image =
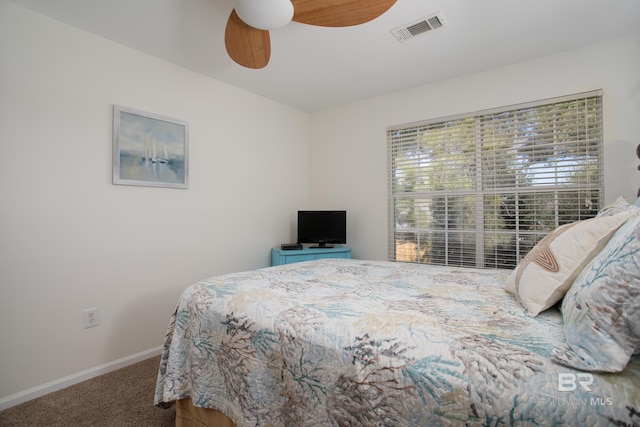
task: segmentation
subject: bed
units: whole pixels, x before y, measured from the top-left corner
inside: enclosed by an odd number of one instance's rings
[[[572,246],[570,252],[578,260],[564,260],[567,241],[578,241],[580,227],[568,227],[531,251],[556,256],[563,278],[551,277],[565,288],[543,289],[544,299],[526,293],[527,279],[536,283],[536,260],[523,262],[514,270],[475,269],[352,259],[323,259],[218,276],[190,285],[181,295],[167,332],[159,370],[154,404],[177,406],[176,425],[261,426],[439,426],[640,425],[640,332],[640,275],[636,270],[640,261],[636,246],[640,246],[640,209],[619,200],[590,222],[606,224],[583,254]]]

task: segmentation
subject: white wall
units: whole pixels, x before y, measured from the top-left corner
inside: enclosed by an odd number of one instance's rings
[[[312,115],[311,174],[311,208],[330,206],[348,209],[348,243],[355,258],[387,260],[387,176],[386,127],[395,125],[599,89],[604,90],[605,202],[611,202],[620,194],[633,203],[640,183],[640,173],[635,168],[640,162],[635,156],[635,148],[640,141],[640,33],[598,44],[413,89],[321,111]]]
[[[296,210],[309,205],[309,115],[102,39],[5,2],[0,5],[0,399],[162,345],[166,328],[182,288],[204,277],[270,265],[270,247],[292,240]],[[185,120],[190,123],[190,189],[178,189],[112,185],[112,109],[115,104]],[[98,306],[101,326],[84,330],[82,319],[83,309]]]

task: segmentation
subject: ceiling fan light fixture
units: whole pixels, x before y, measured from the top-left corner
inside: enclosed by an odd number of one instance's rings
[[[269,30],[284,27],[292,20],[294,12],[293,5],[290,0],[237,0],[235,10],[239,18],[244,22],[250,26],[262,30]]]

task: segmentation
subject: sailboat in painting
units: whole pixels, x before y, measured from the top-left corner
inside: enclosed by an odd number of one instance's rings
[[[145,142],[144,146],[142,159],[146,161],[150,161],[152,163],[165,164],[169,164],[169,156],[166,147],[150,135],[145,136]]]

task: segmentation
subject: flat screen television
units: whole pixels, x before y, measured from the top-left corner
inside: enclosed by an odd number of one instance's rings
[[[316,244],[312,247],[329,248],[334,244],[346,244],[346,211],[326,210],[303,210],[298,211],[297,234],[297,244]]]

